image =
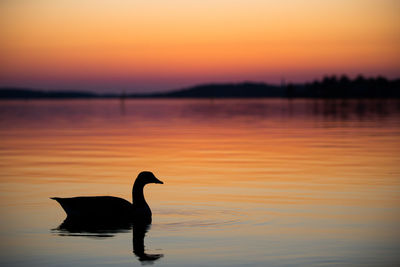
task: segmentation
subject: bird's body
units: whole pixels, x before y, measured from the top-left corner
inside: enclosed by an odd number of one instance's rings
[[[141,172],[138,176],[134,184],[132,191],[133,204],[124,199],[116,197],[108,196],[81,197],[63,198],[54,197],[53,199],[59,203],[67,214],[67,219],[105,221],[126,221],[146,224],[150,224],[152,220],[152,214],[150,208],[144,198],[143,189],[146,184],[151,183],[164,183],[159,180],[150,172]]]
[[[133,205],[126,200],[121,198],[109,196],[95,196],[93,197],[83,197],[61,198],[51,198],[58,202],[66,212],[68,217],[93,218],[117,218],[122,216],[126,218],[126,214],[133,214]]]

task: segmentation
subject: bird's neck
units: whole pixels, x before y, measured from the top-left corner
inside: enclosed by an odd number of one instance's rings
[[[145,185],[135,184],[132,191],[132,200],[134,204],[146,203],[144,196],[143,190]]]

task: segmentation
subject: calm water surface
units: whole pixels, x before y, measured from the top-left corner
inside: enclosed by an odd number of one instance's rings
[[[150,263],[161,266],[338,266],[388,266],[400,264],[400,138],[400,101],[347,101],[275,100],[131,100],[9,101],[0,103],[0,266],[137,266]],[[129,228],[105,232],[58,230],[66,215],[51,196],[66,197],[82,195],[111,195],[131,199],[131,188],[135,177],[142,170],[152,170],[166,184],[146,186],[145,195],[153,211],[153,223],[143,240]],[[144,242],[146,255],[151,259],[143,262],[133,251],[135,242]]]

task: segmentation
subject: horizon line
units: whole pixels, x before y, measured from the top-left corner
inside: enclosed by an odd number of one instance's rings
[[[47,93],[83,93],[92,94],[96,96],[101,96],[114,95],[117,97],[124,95],[138,96],[143,95],[152,95],[173,93],[174,92],[188,90],[199,87],[208,86],[231,85],[256,84],[274,87],[286,87],[290,85],[293,86],[303,86],[317,82],[321,82],[325,79],[329,79],[333,78],[339,80],[343,78],[353,81],[359,78],[367,80],[372,79],[384,79],[390,82],[392,82],[400,80],[400,76],[393,78],[388,78],[383,75],[375,75],[365,76],[361,74],[350,76],[343,74],[339,75],[333,74],[331,75],[325,75],[320,78],[316,78],[311,80],[300,82],[292,82],[284,77],[283,76],[280,83],[256,80],[245,79],[237,81],[230,81],[224,82],[212,81],[200,83],[193,83],[192,85],[184,86],[177,88],[173,88],[162,90],[156,90],[149,92],[126,92],[134,88],[124,89],[120,89],[119,92],[113,92],[112,89],[104,92],[96,92],[95,90],[79,89],[56,89],[58,88],[50,89],[45,87],[27,86],[4,85],[0,86],[0,90],[26,90]]]

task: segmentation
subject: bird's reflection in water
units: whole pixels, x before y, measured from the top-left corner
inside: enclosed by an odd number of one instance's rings
[[[132,236],[133,252],[143,264],[151,263],[163,257],[163,254],[149,254],[145,252],[144,239],[151,225],[139,224],[133,224],[130,222],[100,222],[93,220],[79,220],[66,218],[56,229],[52,230],[61,236],[85,236],[97,238],[104,238],[111,237],[118,233],[128,232],[128,231],[132,230]]]
[[[138,257],[139,261],[144,262],[152,262],[159,259],[159,258],[163,257],[163,254],[151,254],[145,253],[144,239],[146,234],[150,227],[150,225],[142,225],[138,224],[140,225],[133,225],[133,236],[132,240],[133,244],[133,253]]]

